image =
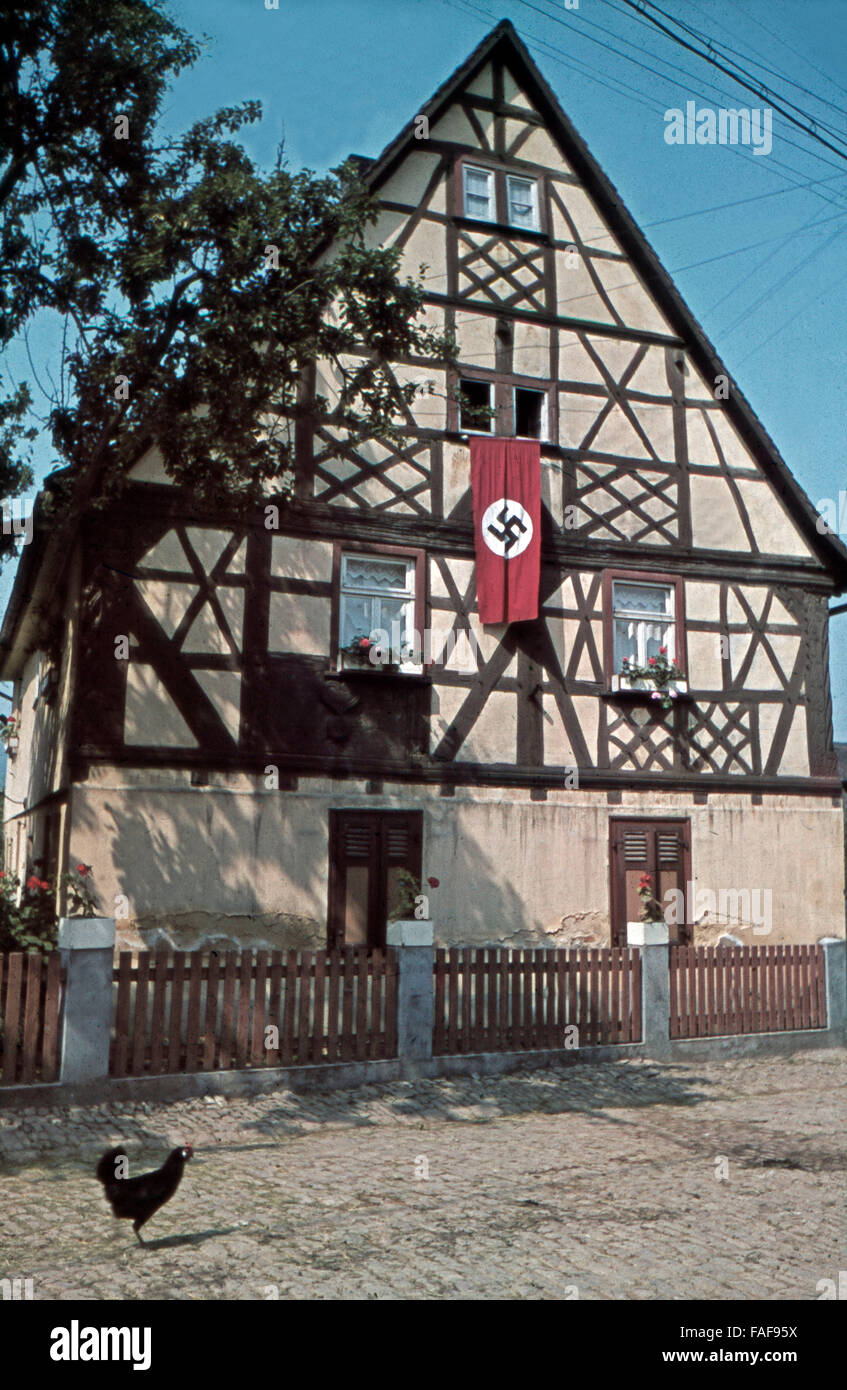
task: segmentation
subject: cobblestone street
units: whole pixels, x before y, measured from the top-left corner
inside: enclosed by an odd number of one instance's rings
[[[385,1084],[320,1094],[279,1091],[258,1099],[204,1099],[165,1104],[0,1112],[0,1277],[32,1278],[34,1298],[186,1299],[341,1298],[817,1299],[817,1284],[847,1267],[847,1054],[842,1049],[775,1059],[680,1066],[632,1061],[480,1078]],[[115,1221],[92,1170],[102,1150],[125,1140],[134,1173],[159,1166],[172,1146],[189,1141],[197,1151],[175,1196],[144,1229],[149,1248],[138,1247],[129,1221]]]

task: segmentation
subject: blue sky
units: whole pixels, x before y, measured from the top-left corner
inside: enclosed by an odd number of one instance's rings
[[[209,39],[199,64],[179,79],[167,103],[163,124],[173,131],[221,106],[258,96],[265,108],[262,122],[248,131],[244,140],[254,159],[270,163],[281,135],[290,164],[325,171],[353,152],[375,156],[500,18],[511,18],[567,112],[617,188],[813,503],[847,489],[847,343],[847,161],[816,144],[774,112],[772,152],[766,156],[731,147],[673,146],[664,143],[664,111],[693,99],[711,107],[757,105],[756,99],[651,28],[618,0],[580,0],[575,10],[558,0],[281,0],[275,11],[262,0],[180,0],[171,10],[186,28]],[[763,72],[804,112],[847,135],[847,3],[835,0],[657,0],[664,10],[798,84],[792,87]],[[836,738],[847,740],[847,612],[830,623]],[[37,363],[49,356],[52,338],[42,327],[31,342]],[[52,465],[48,440],[37,453],[39,477]],[[0,580],[0,603],[5,604],[12,576],[8,567]],[[12,372],[20,377],[26,360],[11,354]]]

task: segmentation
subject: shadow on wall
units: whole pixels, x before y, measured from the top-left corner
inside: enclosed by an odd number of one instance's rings
[[[294,828],[289,808],[281,809],[276,794],[197,793],[186,790],[150,791],[147,809],[139,809],[131,795],[122,805],[97,800],[96,807],[80,805],[75,819],[93,837],[108,838],[108,858],[114,866],[116,890],[126,901],[102,901],[103,910],[116,917],[117,949],[169,946],[177,949],[314,947],[326,944],[326,836],[321,837],[318,811],[312,813],[316,823]]]
[[[220,787],[205,793],[186,789],[139,790],[120,803],[100,798],[77,807],[74,819],[91,843],[96,876],[96,842],[106,837],[109,852],[100,861],[114,864],[115,888],[126,901],[113,903],[104,884],[102,910],[116,917],[118,949],[167,946],[179,949],[312,948],[325,946],[328,879],[328,812],[331,806],[365,805],[358,791],[325,799],[270,792],[235,794]],[[408,796],[383,803],[367,797],[367,809],[423,809],[426,823],[423,876],[438,875],[438,888],[423,884],[438,945],[533,947],[585,943],[585,931],[569,932],[563,918],[574,906],[568,899],[568,877],[558,865],[561,891],[551,893],[543,881],[553,869],[532,858],[531,846],[518,843],[523,804],[515,804],[508,858],[499,839],[492,844],[458,824],[452,809]],[[552,926],[538,913],[541,905],[553,901]],[[602,926],[589,942],[600,942]],[[502,825],[509,832],[511,816]]]

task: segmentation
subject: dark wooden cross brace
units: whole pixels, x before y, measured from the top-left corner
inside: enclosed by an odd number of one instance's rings
[[[518,763],[527,758],[527,765],[543,766],[543,717],[541,695],[551,692],[579,766],[587,766],[592,761],[545,617],[543,606],[546,598],[559,587],[562,573],[554,566],[543,566],[541,574],[540,617],[534,621],[513,624],[507,627],[500,643],[488,661],[483,664],[475,676],[465,677],[460,683],[469,686],[468,694],[434,752],[433,757],[453,760],[473,728],[493,690],[497,688],[514,655],[518,654],[518,677],[514,692],[518,701]],[[475,582],[473,577],[453,631],[467,627]],[[437,561],[455,601],[459,596],[451,575],[448,579],[444,562]],[[542,679],[546,669],[550,680]]]
[[[537,289],[545,289],[544,262],[544,249],[534,245],[521,252],[510,242],[494,236],[480,245],[462,234],[461,241],[472,249],[458,260],[458,271],[490,301],[512,307],[524,299],[540,312],[544,312],[546,305],[537,295]],[[489,252],[494,248],[505,244],[514,259],[507,264],[500,265]],[[505,298],[494,293],[490,286],[499,278],[512,285],[515,293]],[[525,265],[533,271],[536,279],[528,285],[522,284],[515,272]],[[483,260],[493,273],[485,278],[471,268],[472,262]],[[469,297],[469,290],[463,289],[461,293],[463,298]],[[541,269],[537,268],[535,262],[541,260]]]
[[[761,771],[761,757],[758,733],[758,707],[749,704],[715,701],[707,704],[700,704],[690,713],[686,738],[690,762],[700,759],[708,763],[713,772],[728,772],[735,762],[740,771],[758,775]],[[719,715],[725,722],[719,727],[716,721]],[[717,750],[724,754],[722,759],[714,757]],[[749,756],[743,756],[746,749]]]
[[[601,477],[591,473],[591,463],[582,459],[577,466],[582,472],[590,474],[596,480],[587,486],[576,486],[574,503],[590,514],[590,520],[575,529],[577,533],[589,533],[599,526],[606,526],[626,541],[638,541],[653,532],[661,535],[673,545],[678,541],[678,534],[669,527],[678,525],[677,498],[677,480],[674,474],[669,473],[653,482],[629,462],[615,467]],[[619,503],[605,512],[593,509],[586,499],[594,492],[605,492]],[[644,524],[639,530],[630,536],[614,523],[619,516],[635,513]],[[659,498],[669,509],[669,515],[661,520],[644,511],[642,503],[651,497]],[[615,487],[615,481],[624,477],[636,478],[641,491],[630,497]]]
[[[350,496],[359,508],[370,511],[387,510],[402,500],[421,516],[429,516],[428,508],[415,500],[418,494],[427,491],[431,485],[428,458],[430,444],[429,440],[401,445],[392,443],[391,450],[385,459],[371,464],[343,440],[335,438],[321,427],[315,432],[328,446],[315,457],[315,472],[328,486],[319,496],[320,502],[331,502],[340,495]],[[369,478],[378,478],[393,496],[380,503],[367,503],[355,493],[354,489]],[[421,481],[405,489],[389,477],[387,472],[399,462],[405,462],[421,475]],[[320,467],[321,462],[334,457],[343,457],[358,465],[358,472],[342,479],[337,478],[329,471]],[[427,454],[427,464],[423,464],[417,456]]]

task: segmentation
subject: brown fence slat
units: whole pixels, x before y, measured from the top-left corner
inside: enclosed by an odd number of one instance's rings
[[[434,1055],[443,1055],[446,1051],[445,1001],[446,965],[446,948],[440,947],[435,950],[434,967],[434,1012],[433,1051]]]
[[[371,983],[370,1011],[369,1016],[369,1043],[368,1056],[373,1059],[379,1059],[385,1057],[385,1038],[382,1020],[382,1002],[385,974],[386,951],[375,948],[371,953],[369,971]]]
[[[132,1075],[137,1076],[144,1074],[146,1067],[146,1060],[148,1025],[147,1005],[149,973],[151,953],[146,950],[138,953],[135,977],[135,999],[133,1021],[132,1062]]]
[[[111,1074],[115,1076],[124,1076],[128,1074],[129,1020],[132,961],[131,952],[120,952],[117,971],[113,976],[113,981],[117,979],[117,999],[115,1015],[115,1035],[112,1056]]]
[[[828,1027],[826,996],[826,977],[824,948],[820,945],[814,946],[815,1004],[814,1020],[817,1027]]]
[[[252,1066],[260,1066],[266,1062],[264,1045],[265,1031],[268,1022],[266,1008],[266,991],[268,960],[268,950],[258,950],[256,957],[255,976],[253,990],[253,1011],[250,1052],[249,1060]]]
[[[396,950],[390,949],[387,953],[385,968],[385,1056],[393,1059],[397,1054],[397,955]]]
[[[24,955],[21,951],[8,955],[8,967],[3,1025],[4,1025],[4,1065],[3,1082],[14,1083],[17,1077],[18,1063],[18,1033],[20,1022],[22,989],[24,977]]]
[[[326,968],[327,956],[325,950],[319,949],[314,952],[314,994],[313,1013],[314,1017],[312,1037],[311,1058],[312,1063],[321,1063],[324,1059],[324,1045],[325,1037],[324,1030]]]
[[[309,1060],[310,1024],[310,1014],[312,998],[312,973],[314,950],[305,950],[300,953],[298,975],[299,983],[298,1005],[297,1048],[296,1059],[298,1065],[305,1065]]]
[[[203,957],[201,952],[192,952],[190,956],[188,1001],[186,1031],[186,1052],[185,1069],[188,1073],[198,1071],[200,1064],[200,1019]]]
[[[472,991],[473,987],[471,973],[472,948],[464,946],[461,950],[460,963],[461,998],[461,1051],[466,1054],[472,1050],[471,1022]]]
[[[746,1034],[752,1033],[754,1016],[753,992],[754,988],[752,971],[751,948],[744,946],[740,948],[742,961],[742,1019],[741,1023],[742,1031]]]
[[[627,949],[629,972],[629,1009],[630,1029],[628,1041],[633,1042],[639,1042],[643,1040],[642,1007],[642,971],[643,967],[642,954],[638,947]]]
[[[169,1073],[181,1072],[183,1065],[181,1036],[183,1009],[183,985],[185,965],[185,952],[178,951],[173,953],[173,959],[170,974],[170,1004],[168,1030],[168,1047],[166,1068]]]
[[[214,1069],[216,1061],[217,1042],[216,1029],[220,972],[219,954],[214,950],[209,956],[206,984],[206,1003],[204,1023],[204,1041],[202,1061],[203,1071],[210,1071]]]
[[[555,954],[557,1010],[556,1014],[557,1032],[558,1039],[557,1046],[563,1046],[565,1041],[565,1035],[568,1024],[567,1013],[567,949],[559,948]]]
[[[800,989],[801,1011],[801,1027],[807,1029],[811,1027],[811,992],[812,978],[810,968],[810,957],[812,948],[807,942],[800,946]]]
[[[332,1062],[337,1060],[339,1053],[339,1011],[342,956],[338,951],[329,952],[328,1007],[326,1051],[327,1061]]]
[[[60,956],[57,950],[50,955],[47,966],[44,1011],[44,1021],[42,1051],[41,1078],[45,1083],[57,1080],[59,1069],[59,1024],[62,983],[62,969]],[[2,997],[2,988],[0,984],[0,997]]]
[[[557,1028],[556,953],[556,949],[547,949],[545,953],[546,1024],[546,1036],[543,1044],[548,1048],[559,1048],[563,1046],[564,1040]]]
[[[233,1061],[233,1041],[235,1029],[235,992],[238,961],[238,952],[228,951],[225,955],[224,977],[222,1001],[219,1064],[220,1069],[231,1069]]]
[[[23,1043],[20,1080],[24,1083],[32,1083],[35,1079],[38,1065],[42,955],[37,952],[28,952],[26,956],[24,1018],[23,1033]]]
[[[672,1040],[681,1037],[678,1006],[679,958],[680,947],[676,943],[672,943],[669,948],[669,1035]]]
[[[275,950],[271,953],[270,968],[270,983],[268,1013],[268,1023],[277,1028],[277,1043],[279,1043],[279,1035],[281,1026],[280,1011],[282,992],[283,959],[281,950]],[[266,1051],[265,1055],[268,1065],[279,1065],[281,1052],[280,1045]]]
[[[485,959],[486,952],[484,948],[475,948],[474,955],[473,977],[474,984],[473,1039],[473,1052],[481,1052],[485,1051],[485,998],[486,982]]]
[[[165,1016],[169,954],[167,948],[159,948],[153,957],[154,979],[153,1000],[151,1022],[150,1073],[158,1076],[164,1070]]]
[[[368,949],[365,945],[357,948],[356,973],[357,984],[356,993],[355,1026],[355,1056],[357,1060],[364,1060],[368,1054],[367,1024],[368,1014]]]
[[[617,1003],[609,1019],[609,1037],[611,1042],[631,1042],[632,1024],[632,991],[633,954],[629,947],[618,947],[609,949],[609,968],[613,978],[610,982],[610,996],[613,992],[615,976],[617,980]],[[610,997],[610,1010],[612,1009],[612,1002]]]
[[[353,1034],[354,1018],[355,963],[354,954],[355,948],[345,948],[343,954],[341,1043],[341,1060],[352,1060],[354,1056],[354,1038]]]
[[[253,970],[253,949],[242,949],[238,977],[238,995],[236,1033],[236,1068],[240,1069],[246,1067],[248,1055],[252,974]]]

